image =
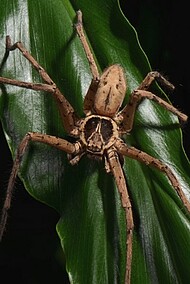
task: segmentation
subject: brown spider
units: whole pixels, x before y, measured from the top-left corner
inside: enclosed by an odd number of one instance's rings
[[[0,237],[2,237],[7,219],[7,212],[10,206],[13,189],[15,181],[21,162],[23,156],[30,141],[45,143],[66,152],[70,163],[74,166],[86,152],[89,157],[104,160],[106,171],[112,173],[115,179],[116,184],[121,197],[121,202],[126,214],[126,226],[127,230],[126,243],[127,247],[126,258],[126,268],[125,283],[130,284],[132,255],[132,243],[134,223],[131,203],[128,192],[124,175],[120,161],[120,157],[127,156],[154,167],[166,174],[169,180],[189,212],[190,212],[190,204],[183,192],[177,179],[171,170],[159,160],[133,147],[129,147],[122,139],[123,135],[130,132],[133,126],[134,116],[137,107],[141,100],[145,98],[155,101],[169,111],[178,116],[180,120],[187,121],[187,116],[168,103],[147,90],[155,79],[156,79],[172,89],[173,87],[164,77],[157,72],[149,72],[141,84],[132,94],[129,103],[120,111],[126,92],[126,81],[123,68],[119,65],[115,64],[107,68],[100,77],[95,61],[85,38],[82,22],[82,14],[79,10],[77,14],[78,20],[76,26],[77,32],[80,38],[90,65],[93,79],[84,100],[84,108],[85,118],[78,118],[73,108],[46,72],[28,52],[20,42],[11,45],[10,36],[6,37],[6,48],[7,56],[9,52],[18,48],[39,73],[45,83],[40,84],[24,82],[16,80],[0,77],[0,83],[13,85],[38,91],[42,90],[50,93],[54,96],[57,103],[64,127],[69,135],[77,138],[76,143],[71,143],[63,139],[45,134],[33,132],[28,132],[19,145],[8,185],[6,197],[2,213],[0,228]]]

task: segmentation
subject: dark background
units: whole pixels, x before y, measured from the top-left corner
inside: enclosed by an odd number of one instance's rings
[[[54,210],[36,201],[28,195],[18,180],[16,187],[17,188],[9,215],[7,230],[0,248],[0,278],[1,282],[12,283],[17,281],[20,283],[59,283],[59,279],[63,279],[64,272],[61,265],[64,261],[60,248],[59,240],[55,230],[55,226],[59,217]],[[122,0],[121,5],[127,17],[138,32],[139,39],[142,46],[150,61],[153,70],[156,70],[166,75],[169,79],[176,87],[175,92],[169,96],[172,103],[185,113],[190,116],[190,106],[189,99],[190,95],[189,74],[189,58],[190,42],[188,37],[189,27],[188,2],[182,1],[176,1]],[[11,158],[6,142],[1,131],[0,136],[0,147],[1,151],[0,168],[0,187],[5,189],[7,184],[12,165]],[[183,128],[184,146],[188,157],[190,157],[190,147],[189,143],[190,129],[188,122]],[[63,283],[68,283],[67,277]]]
[[[143,49],[147,55],[153,70],[157,70],[167,77],[171,83],[173,83],[176,88],[174,92],[169,97],[174,106],[175,106],[190,117],[190,74],[189,70],[190,66],[190,58],[189,54],[190,50],[189,32],[190,28],[190,22],[188,6],[188,2],[184,1],[162,0],[158,1],[144,0],[121,0],[120,2],[123,9],[126,13],[127,17],[137,31],[140,42]],[[190,146],[189,142],[190,132],[190,124],[188,123],[183,126],[183,138],[185,150],[189,158],[190,156]]]

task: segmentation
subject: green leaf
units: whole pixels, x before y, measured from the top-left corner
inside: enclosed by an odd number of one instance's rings
[[[66,264],[71,283],[124,283],[126,246],[125,245],[126,236],[125,219],[118,192],[111,175],[106,175],[103,164],[83,157],[77,166],[69,165],[65,153],[37,143],[31,143],[28,151],[24,158],[20,175],[28,192],[37,199],[56,209],[61,214],[57,229],[66,258]],[[8,33],[14,42],[20,40],[50,75],[76,110],[79,115],[83,115],[82,104],[91,80],[89,66],[79,39],[73,29],[76,10],[81,9],[83,14],[85,30],[99,67],[102,71],[109,64],[119,63],[125,68],[128,87],[125,104],[130,94],[141,82],[150,69],[147,59],[139,44],[135,30],[123,15],[116,0],[100,1],[74,0],[68,1],[64,0],[48,1],[1,0],[0,23],[1,37],[0,42],[1,56],[4,51],[4,39]],[[126,157],[124,168],[132,202],[135,221],[133,247],[132,283],[186,283],[190,276],[190,229],[189,216],[168,180],[163,174],[154,169]],[[179,125],[176,117],[152,102],[145,100],[139,107],[136,115],[134,128],[126,142],[160,159],[172,169],[180,182],[185,193],[190,196],[190,167],[182,147]],[[18,144],[29,130],[54,135],[68,139],[61,123],[56,104],[50,94],[21,89],[14,86],[5,86],[0,97],[1,118],[8,143],[14,156]],[[40,78],[18,50],[11,53],[3,70],[2,76],[27,81],[39,82]],[[153,91],[160,96],[165,96],[156,86]]]

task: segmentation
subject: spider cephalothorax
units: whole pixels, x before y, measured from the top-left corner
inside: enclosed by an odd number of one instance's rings
[[[78,140],[76,144],[78,148],[74,155],[68,153],[68,158],[69,162],[73,165],[79,162],[80,158],[86,153],[88,157],[95,159],[99,159],[101,160],[106,151],[115,143],[119,136],[118,127],[115,121],[111,118],[93,114],[88,116],[80,121],[79,133]]]
[[[111,147],[114,143],[115,141],[118,137],[118,132],[116,123],[110,118],[97,115],[90,115],[89,117],[85,118],[83,123],[82,126],[81,137],[80,135],[81,140],[86,147],[86,151],[87,151],[95,155],[103,155],[104,151]]]
[[[99,72],[83,32],[82,19],[82,15],[79,10],[76,28],[77,32],[80,38],[89,61],[92,74],[92,81],[84,100],[84,108],[85,118],[78,118],[73,108],[46,72],[28,52],[20,42],[11,45],[10,37],[7,35],[6,44],[6,58],[10,51],[18,48],[34,67],[38,71],[44,82],[40,84],[31,83],[0,77],[0,83],[13,85],[38,91],[42,90],[51,93],[54,97],[57,103],[64,127],[68,135],[76,137],[76,143],[71,143],[64,139],[57,137],[45,134],[33,132],[28,132],[18,146],[17,152],[12,171],[8,184],[7,193],[2,213],[0,227],[0,237],[2,237],[7,219],[7,212],[10,207],[11,199],[12,194],[16,177],[19,170],[22,158],[30,141],[45,143],[66,152],[71,164],[76,164],[84,154],[94,158],[104,159],[106,171],[112,173],[115,179],[116,184],[121,197],[121,202],[125,211],[127,232],[126,241],[127,246],[126,259],[126,268],[125,283],[129,284],[131,276],[132,250],[133,231],[134,225],[132,207],[127,188],[125,178],[120,161],[121,161],[123,156],[127,156],[138,161],[154,167],[166,174],[173,187],[187,209],[190,213],[190,204],[182,190],[178,180],[168,166],[164,164],[159,160],[142,151],[128,145],[121,139],[123,134],[130,132],[133,126],[134,116],[138,105],[142,99],[149,99],[154,101],[176,115],[183,121],[187,120],[187,116],[179,111],[171,105],[147,90],[153,81],[156,79],[169,87],[173,87],[166,79],[157,72],[149,72],[141,84],[131,95],[129,102],[124,108],[120,110],[122,104],[126,93],[126,82],[124,70],[120,65],[115,64],[107,68],[100,77]]]

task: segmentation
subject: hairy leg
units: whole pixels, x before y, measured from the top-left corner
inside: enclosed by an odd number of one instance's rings
[[[156,72],[150,72],[145,78],[141,84],[131,95],[130,99],[128,103],[120,112],[117,116],[116,118],[122,121],[122,127],[125,131],[130,132],[133,127],[134,117],[137,108],[142,99],[146,98],[154,101],[169,111],[173,113],[178,116],[181,121],[186,121],[188,117],[170,104],[164,100],[152,93],[147,91],[151,84],[156,80],[160,82],[168,88],[170,89],[174,89],[174,86],[163,77],[160,73]]]
[[[4,65],[5,63],[5,59],[7,59],[10,51],[17,49],[21,52],[24,57],[28,60],[37,71],[42,78],[44,80],[45,84],[38,83],[34,83],[19,81],[18,80],[1,77],[0,78],[0,83],[13,85],[24,88],[32,89],[38,91],[43,91],[47,92],[52,93],[57,103],[64,127],[67,132],[67,133],[72,135],[77,136],[76,125],[76,124],[78,120],[74,110],[70,103],[67,100],[49,76],[42,66],[39,65],[39,64],[33,57],[26,49],[21,42],[17,42],[12,45],[11,40],[9,36],[7,36],[6,39],[6,50],[3,62]]]
[[[77,13],[77,22],[75,25],[77,33],[80,39],[87,57],[91,71],[92,75],[92,81],[84,100],[84,112],[86,115],[90,115],[92,113],[91,111],[93,107],[94,101],[94,97],[96,93],[96,91],[98,87],[100,77],[99,73],[98,68],[95,61],[92,53],[85,35],[83,27],[82,18],[82,12],[79,10]]]
[[[131,158],[139,161],[147,165],[148,165],[152,166],[156,168],[160,171],[166,174],[166,175],[170,181],[173,187],[176,191],[181,200],[186,208],[190,213],[190,203],[183,192],[179,183],[176,177],[170,168],[159,160],[142,151],[139,150],[134,147],[130,147],[125,144],[122,140],[118,140],[115,144],[115,145],[119,152],[120,153],[125,156],[131,157]]]
[[[126,266],[125,283],[128,284],[130,283],[131,275],[132,255],[132,249],[133,231],[134,225],[133,218],[132,207],[128,192],[124,175],[119,159],[117,152],[114,150],[110,149],[107,154],[107,162],[109,165],[109,169],[112,173],[115,179],[118,190],[120,194],[122,206],[124,208],[126,217],[126,226],[127,230],[126,245],[127,249],[126,260]]]
[[[0,241],[2,237],[4,232],[8,214],[9,207],[10,208],[13,191],[16,178],[21,164],[22,158],[26,151],[28,145],[30,141],[39,142],[47,144],[51,146],[59,149],[69,154],[73,154],[77,155],[80,151],[80,144],[78,143],[73,144],[63,139],[48,135],[39,133],[32,132],[28,132],[25,136],[18,147],[11,174],[9,180],[6,195],[1,217],[0,224]]]

